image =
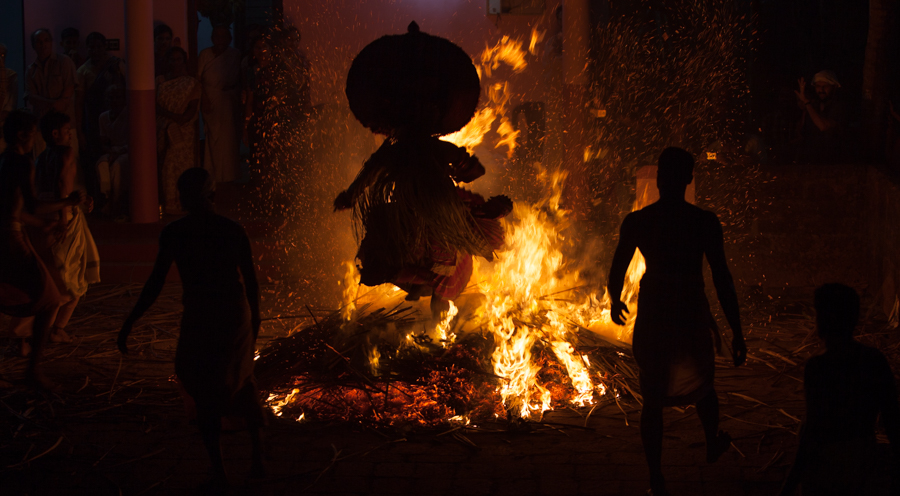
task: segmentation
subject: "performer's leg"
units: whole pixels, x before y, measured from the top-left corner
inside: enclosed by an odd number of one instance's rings
[[[703,427],[706,439],[707,451],[707,459],[708,463],[712,463],[718,460],[721,455],[728,450],[731,442],[731,438],[727,433],[719,431],[719,403],[715,390],[711,390],[707,395],[698,401],[696,405],[698,417],[699,417]]]
[[[49,329],[56,315],[57,307],[52,308],[39,311],[34,317],[31,341],[31,351],[26,369],[25,376],[25,381],[34,387],[41,389],[50,389],[52,386],[43,376],[40,370],[39,365],[46,342],[49,335]]]
[[[237,393],[235,400],[246,421],[251,439],[252,450],[251,457],[251,477],[260,478],[267,476],[263,458],[263,446],[261,430],[264,422],[263,417],[263,412],[258,397],[258,392],[254,382],[250,381]]]
[[[9,329],[11,334],[21,339],[20,350],[20,357],[28,357],[31,352],[31,347],[30,343],[32,332],[34,317],[11,317],[9,324]]]
[[[67,333],[66,327],[81,297],[70,296],[70,299],[59,307],[56,317],[51,329],[51,338],[59,342],[72,342],[71,333]]]
[[[228,484],[221,450],[221,422],[222,414],[219,408],[216,408],[207,401],[201,400],[197,402],[197,424],[200,431],[201,437],[211,462],[211,475],[210,486],[215,487],[220,487]]]
[[[654,496],[659,496],[667,494],[665,487],[665,483],[661,469],[661,461],[663,434],[663,415],[661,406],[649,406],[645,404],[641,413],[641,426],[640,424],[641,437],[650,474],[650,483],[652,492]]]
[[[433,294],[431,297],[430,306],[432,313],[433,319],[440,320],[446,312],[448,312],[450,308],[450,302],[437,295]]]

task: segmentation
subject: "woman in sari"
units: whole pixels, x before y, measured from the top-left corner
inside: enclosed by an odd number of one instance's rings
[[[240,50],[230,46],[232,36],[227,26],[215,26],[212,35],[213,46],[200,52],[198,64],[198,76],[204,89],[201,104],[206,132],[206,149],[204,159],[204,166],[218,183],[232,181],[238,178],[239,146],[238,122],[240,110],[240,74],[241,54]]]
[[[184,171],[195,166],[196,124],[201,93],[200,83],[194,78],[188,75],[187,64],[187,54],[179,47],[171,47],[167,53],[167,71],[165,76],[160,76],[157,80],[157,120],[158,154],[161,160],[160,179],[163,206],[165,213],[178,215],[182,212],[177,189],[177,180]]]

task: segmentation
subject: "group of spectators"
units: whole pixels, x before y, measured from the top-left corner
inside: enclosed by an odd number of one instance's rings
[[[36,57],[24,75],[26,109],[16,109],[18,75],[5,67],[6,46],[0,45],[0,97],[3,134],[0,144],[0,250],[0,310],[14,317],[10,329],[22,338],[21,351],[36,364],[45,341],[71,342],[65,326],[89,284],[99,282],[99,256],[85,216],[94,213],[118,220],[127,220],[128,116],[126,101],[126,61],[109,53],[105,36],[95,31],[86,36],[87,58],[79,56],[80,33],[72,27],[63,31],[58,54],[50,30],[41,28],[32,33],[31,41]],[[161,24],[154,29],[158,158],[161,210],[169,214],[183,214],[177,179],[187,170],[202,165],[215,183],[240,179],[240,144],[243,137],[258,165],[273,162],[272,143],[282,141],[262,128],[290,122],[289,115],[309,115],[284,109],[308,109],[308,84],[295,85],[307,81],[305,57],[295,49],[290,69],[300,75],[290,84],[273,59],[273,39],[297,45],[300,33],[294,28],[273,34],[255,33],[245,54],[231,46],[232,36],[227,26],[214,27],[211,47],[200,52],[195,78],[189,66],[189,58],[170,28]],[[202,112],[206,138],[203,151],[198,150],[198,120]],[[263,165],[255,169],[262,177],[268,172]]]
[[[182,213],[176,189],[176,182],[181,173],[193,166],[205,167],[217,182],[235,181],[247,176],[241,167],[241,140],[249,147],[258,175],[263,178],[268,171],[266,165],[272,163],[272,134],[264,130],[286,124],[290,114],[309,115],[308,62],[297,46],[300,32],[295,28],[270,32],[251,26],[246,51],[232,47],[232,35],[228,26],[215,26],[212,31],[212,46],[199,52],[196,71],[191,68],[191,59],[169,26],[160,23],[154,30],[159,188],[161,212],[177,215]],[[51,112],[67,115],[73,131],[69,138],[78,166],[78,181],[95,200],[99,214],[121,221],[127,220],[128,152],[128,115],[126,101],[126,61],[109,53],[105,36],[97,31],[86,36],[87,58],[81,56],[79,31],[73,28],[63,30],[58,54],[50,30],[42,28],[31,34],[31,43],[37,59],[27,68],[24,80],[25,102],[38,121]],[[6,47],[0,44],[0,125],[16,106],[18,75],[4,66]],[[293,58],[284,64],[272,64],[275,45],[279,47],[290,45]],[[48,144],[37,135],[32,156],[37,157]],[[202,114],[205,139],[199,148],[199,123]],[[298,111],[285,113],[287,106]],[[7,145],[0,141],[0,152]]]
[[[60,139],[69,149],[76,167],[77,181],[97,203],[101,213],[111,217],[126,218],[122,175],[127,173],[127,115],[125,108],[126,68],[123,60],[110,54],[107,49],[107,39],[100,32],[92,32],[86,37],[87,57],[83,57],[79,51],[80,33],[74,28],[63,29],[60,44],[63,53],[56,52],[50,29],[42,28],[32,33],[30,39],[36,60],[27,68],[23,79],[25,100],[28,109],[43,129],[45,117],[48,126],[66,124],[68,130]],[[18,88],[18,75],[3,64],[0,79],[0,97],[3,101],[0,125],[16,109]],[[42,134],[36,134],[31,156],[36,159],[46,149],[55,145]],[[15,144],[4,139],[0,145],[0,150]],[[1,58],[5,59],[6,47],[0,45]]]

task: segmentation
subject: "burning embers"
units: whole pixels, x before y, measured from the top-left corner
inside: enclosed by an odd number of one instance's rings
[[[262,389],[272,392],[269,401],[278,414],[293,418],[354,420],[382,424],[409,423],[432,425],[458,417],[473,420],[492,418],[539,418],[545,411],[562,406],[584,407],[628,393],[634,395],[635,375],[630,366],[630,357],[621,351],[630,343],[637,291],[644,263],[638,255],[632,263],[625,292],[632,309],[627,327],[617,327],[610,321],[608,296],[582,274],[597,261],[567,255],[575,246],[565,234],[573,230],[558,203],[564,175],[556,172],[545,177],[552,190],[539,204],[516,204],[513,214],[505,220],[507,246],[492,263],[479,263],[471,285],[439,321],[433,320],[426,302],[404,302],[405,293],[390,285],[362,290],[349,273],[345,285],[346,306],[312,325],[263,349],[256,368]]]

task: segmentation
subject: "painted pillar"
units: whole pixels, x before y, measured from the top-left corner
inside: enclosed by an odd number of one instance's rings
[[[563,103],[563,126],[564,165],[569,174],[564,195],[565,206],[573,210],[577,218],[582,219],[587,215],[590,207],[591,199],[589,176],[584,159],[584,150],[587,145],[585,137],[587,87],[589,79],[586,68],[588,61],[590,37],[590,9],[589,0],[563,0],[562,24],[563,42],[563,76],[564,80]]]
[[[133,223],[154,223],[160,220],[157,178],[156,128],[154,70],[155,61],[153,47],[153,0],[126,0],[127,73],[129,128],[129,166],[131,170],[130,188],[131,218]]]

